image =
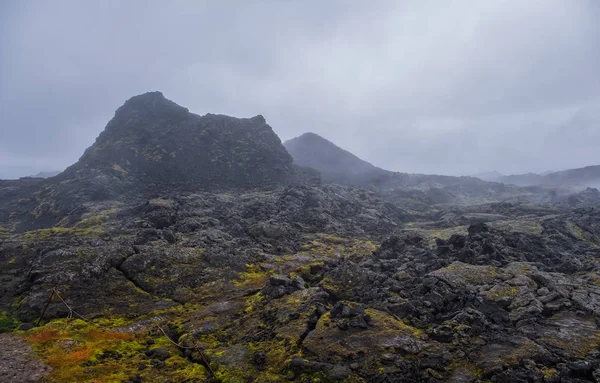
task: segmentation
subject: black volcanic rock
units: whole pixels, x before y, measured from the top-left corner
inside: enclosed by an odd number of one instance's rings
[[[115,115],[93,145],[84,154],[79,161],[65,171],[64,178],[69,178],[83,173],[95,177],[107,177],[113,185],[122,184],[124,190],[110,191],[118,193],[132,189],[149,191],[172,186],[180,190],[206,190],[231,187],[253,187],[278,184],[289,180],[293,173],[292,160],[276,135],[262,116],[245,119],[209,114],[201,117],[167,99],[159,92],[151,92],[132,98],[116,111]]]
[[[265,189],[295,182],[319,184],[319,177],[314,170],[292,166],[292,159],[273,130],[261,115],[251,118],[239,118],[210,114],[199,116],[167,99],[159,92],[152,92],[133,97],[117,110],[114,116],[92,146],[86,150],[79,161],[57,176],[40,182],[34,189],[23,187],[27,182],[22,181],[14,195],[18,200],[19,206],[12,200],[0,201],[0,208],[8,205],[19,223],[15,226],[19,231],[52,226],[70,214],[70,221],[76,220],[82,204],[96,201],[144,199],[174,193],[258,188]],[[0,194],[11,193],[8,189]]]

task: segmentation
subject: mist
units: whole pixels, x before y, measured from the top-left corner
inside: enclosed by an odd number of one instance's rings
[[[262,113],[283,142],[311,130],[379,167],[402,172],[459,175],[495,170],[507,174],[557,170],[600,164],[597,153],[600,140],[600,52],[597,48],[600,37],[600,5],[594,0],[571,1],[549,0],[478,2],[461,0],[443,5],[433,1],[378,1],[349,5],[343,1],[265,2],[254,3],[194,1],[105,1],[97,3],[43,0],[2,2],[0,10],[0,178],[11,178],[64,168],[76,161],[102,130],[117,109],[130,96],[158,89],[168,98],[198,114],[219,113],[246,118]]]

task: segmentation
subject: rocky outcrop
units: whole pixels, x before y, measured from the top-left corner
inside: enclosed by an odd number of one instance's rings
[[[159,91],[132,97],[120,108],[93,145],[88,149],[77,163],[67,169],[60,178],[67,179],[83,174],[90,176],[102,183],[102,177],[108,178],[114,183],[123,183],[122,187],[131,187],[135,190],[156,191],[167,189],[180,191],[201,190],[215,190],[228,187],[250,187],[274,185],[289,181],[292,174],[291,158],[275,134],[262,116],[245,119],[210,114],[199,116],[165,98]],[[127,191],[114,186],[104,191],[107,198],[122,194]]]
[[[0,193],[11,200],[1,202],[13,215],[13,221],[18,221],[16,227],[19,231],[52,226],[66,218],[72,221],[79,219],[78,208],[85,203],[112,200],[127,201],[195,191],[221,191],[238,189],[271,188],[295,183],[320,184],[319,176],[313,170],[292,166],[292,159],[263,117],[241,118],[210,114],[199,116],[167,99],[159,92],[150,92],[130,99],[121,106],[91,147],[87,149],[79,161],[58,175],[46,180],[23,180],[11,188],[22,186],[11,199],[11,189],[0,186]],[[0,224],[7,221],[7,217],[0,217]],[[36,188],[28,188],[25,184],[35,184]]]

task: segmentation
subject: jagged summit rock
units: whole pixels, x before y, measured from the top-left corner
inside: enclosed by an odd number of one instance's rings
[[[117,110],[114,116],[92,146],[87,150],[78,162],[65,171],[65,178],[86,174],[110,179],[112,187],[122,182],[125,189],[152,189],[168,187],[175,187],[179,190],[203,190],[227,187],[250,187],[277,184],[289,180],[293,172],[292,159],[263,117],[241,118],[210,114],[199,116],[191,113],[186,109],[167,99],[158,91],[133,97]],[[120,187],[109,194],[122,193]]]

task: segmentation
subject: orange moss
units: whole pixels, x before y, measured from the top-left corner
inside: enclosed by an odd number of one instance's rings
[[[90,358],[94,351],[92,348],[84,346],[83,347],[79,347],[74,350],[68,353],[59,346],[54,346],[52,351],[47,357],[47,361],[53,368],[69,366],[75,366]]]
[[[46,327],[26,337],[32,343],[43,343],[67,338],[68,334],[64,332],[59,331],[51,327]]]
[[[130,333],[114,332],[110,332],[98,330],[92,330],[88,333],[87,337],[90,341],[97,342],[108,340],[123,340],[130,341],[134,339],[134,335]]]

